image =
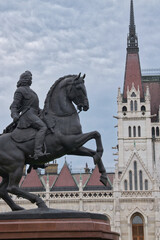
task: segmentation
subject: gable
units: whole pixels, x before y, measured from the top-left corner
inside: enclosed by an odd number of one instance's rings
[[[87,182],[85,187],[84,190],[110,190],[112,187],[109,183],[108,186],[104,186],[100,181],[100,179],[101,173],[100,175],[99,170],[97,164],[96,166],[93,171],[93,172],[88,180],[88,182]],[[110,178],[109,181],[110,183]]]
[[[153,187],[153,179],[152,177],[138,153],[134,152],[135,153],[132,153],[128,162],[125,169],[120,178],[120,190],[134,190],[132,191],[139,190],[151,190]]]
[[[51,189],[51,191],[74,191],[78,190],[78,188],[75,181],[72,176],[67,164],[68,163],[65,163],[59,175],[56,180]]]

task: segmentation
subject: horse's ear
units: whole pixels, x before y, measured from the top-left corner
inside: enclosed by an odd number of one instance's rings
[[[82,78],[84,79],[86,75],[85,73]]]

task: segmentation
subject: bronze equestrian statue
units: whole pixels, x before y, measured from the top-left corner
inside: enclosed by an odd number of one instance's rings
[[[51,87],[46,97],[43,110],[39,110],[39,103],[37,95],[30,88],[32,81],[32,74],[28,71],[27,71],[21,75],[17,85],[17,89],[14,96],[14,100],[10,108],[11,110],[11,114],[14,120],[12,124],[8,127],[0,137],[0,176],[2,176],[2,181],[0,185],[0,196],[10,207],[13,211],[23,209],[11,199],[8,192],[27,199],[33,203],[36,203],[39,208],[47,208],[43,200],[36,195],[32,193],[27,192],[19,187],[19,183],[22,177],[24,165],[28,164],[36,168],[43,165],[48,162],[58,158],[66,154],[71,155],[88,156],[93,157],[95,163],[98,167],[101,174],[100,181],[106,186],[108,183],[107,175],[101,158],[103,153],[103,148],[100,133],[95,131],[83,134],[78,113],[74,105],[77,105],[77,109],[80,111],[87,111],[89,108],[89,104],[84,81],[85,75],[69,75],[59,78]],[[95,139],[97,149],[93,150],[82,146],[91,139]]]

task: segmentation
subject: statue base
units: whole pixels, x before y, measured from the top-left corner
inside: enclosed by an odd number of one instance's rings
[[[31,210],[24,210],[15,212],[5,213],[0,214],[0,239],[19,239],[23,240],[30,239],[35,239],[50,240],[54,239],[64,240],[69,239],[78,240],[82,239],[89,240],[87,239],[98,240],[102,240],[100,239],[109,240],[118,240],[120,235],[111,231],[110,226],[108,220],[106,216],[102,214],[96,214],[81,212],[67,210],[41,209],[33,209]]]

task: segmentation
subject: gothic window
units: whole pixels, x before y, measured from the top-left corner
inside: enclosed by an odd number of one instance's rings
[[[141,137],[141,128],[142,127],[138,126],[138,137]]]
[[[136,112],[137,110],[137,101],[134,101],[134,108]]]
[[[148,190],[148,180],[146,178],[145,183],[145,190]]]
[[[146,109],[144,105],[142,106],[141,107],[141,111],[144,112],[146,111]]]
[[[152,137],[155,137],[155,129],[156,128],[152,127]]]
[[[124,116],[125,116],[127,111],[127,107],[125,106],[123,106],[122,111]]]
[[[144,225],[142,216],[138,213],[137,213],[133,216],[132,221],[132,239],[135,240],[144,240]]]
[[[144,107],[146,106],[143,106],[141,107],[142,115],[145,115],[146,108]]]
[[[130,106],[130,110],[133,111],[133,101],[131,99]]]
[[[139,174],[139,178],[140,190],[143,190],[143,180],[142,171],[140,169]]]
[[[130,125],[128,129],[129,135],[129,137],[133,136],[131,134],[131,129]]]
[[[135,160],[134,165],[134,180],[135,190],[138,190],[137,177],[137,162]]]
[[[129,171],[129,190],[133,190],[132,176],[132,171]]]
[[[135,92],[132,92],[131,97],[136,97],[136,96]]]
[[[136,127],[134,125],[133,130],[133,137],[136,137]]]
[[[159,136],[159,127],[156,127],[156,136]]]
[[[122,112],[126,112],[127,111],[127,107],[125,105],[124,107],[123,105]]]
[[[126,192],[128,190],[127,181],[126,179],[124,182],[124,188]]]

